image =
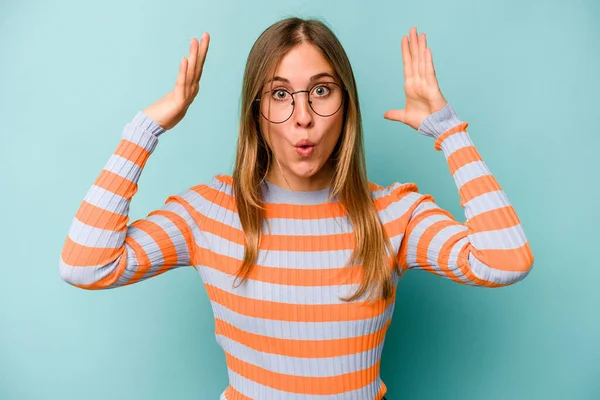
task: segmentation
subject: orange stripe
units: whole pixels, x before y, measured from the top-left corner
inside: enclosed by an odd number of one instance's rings
[[[374,200],[377,211],[380,211],[388,207],[389,205],[402,199],[406,196],[413,193],[418,193],[418,186],[413,183],[406,183],[399,186],[387,195],[378,198]]]
[[[449,267],[449,260],[452,249],[458,242],[467,236],[467,231],[463,230],[452,235],[448,239],[442,246],[437,261],[438,265],[448,278],[458,283],[465,284],[469,284],[456,276]],[[479,284],[485,283],[486,282],[475,277],[474,277],[470,270],[462,265],[461,264],[460,260],[466,257],[461,258],[461,254],[459,252],[458,259],[459,261],[458,266],[462,273],[473,282]],[[467,247],[463,247],[463,250]]]
[[[230,385],[226,389],[224,395],[225,393],[226,400],[253,400],[253,399],[244,395],[238,391]]]
[[[220,191],[209,186],[203,184],[192,187],[191,190],[195,192],[209,202],[219,206],[226,209],[237,213],[237,207],[234,198],[226,192]]]
[[[434,223],[427,228],[418,241],[417,250],[416,261],[423,269],[437,274],[437,271],[435,270],[433,265],[429,264],[427,256],[429,247],[434,237],[443,229],[449,226],[460,225],[460,224],[453,220],[443,220]],[[441,268],[443,273],[450,277],[453,275],[448,268]]]
[[[482,161],[482,159],[476,148],[473,146],[467,146],[457,150],[450,155],[447,160],[450,170],[451,174],[454,175],[458,169],[470,163],[475,162]]]
[[[359,389],[373,382],[378,378],[380,370],[380,359],[372,366],[365,369],[354,372],[328,377],[308,377],[276,373],[243,361],[226,352],[226,361],[228,368],[240,375],[254,382],[279,390],[293,393],[311,395],[331,395]]]
[[[233,185],[233,180],[232,176],[227,175],[223,174],[220,174],[216,176],[216,179],[223,183],[225,183],[231,186]]]
[[[172,265],[177,263],[177,252],[175,247],[171,238],[161,225],[155,222],[145,219],[134,221],[130,226],[130,227],[139,229],[152,238],[152,239],[158,247],[162,255],[164,264]]]
[[[377,191],[385,189],[384,188],[384,187],[378,184],[372,182],[368,182],[369,188],[369,190],[373,192],[373,191]]]
[[[125,158],[135,164],[142,169],[150,155],[150,152],[137,144],[130,141],[122,138],[114,154],[119,156]]]
[[[324,235],[307,235],[303,236],[287,235],[277,235],[263,234],[262,236],[260,248],[264,250],[291,251],[321,251],[344,250],[351,250],[354,245],[354,232],[346,233]],[[243,246],[245,245],[245,237],[243,231],[210,218],[206,217],[204,223],[201,228],[203,232],[208,232]]]
[[[514,249],[490,249],[482,250],[472,249],[472,252],[478,260],[494,269],[503,271],[520,272],[527,271],[533,262],[533,256],[528,242],[518,248]]]
[[[243,231],[239,229],[233,227],[229,225],[213,219],[203,216],[204,220],[201,226],[201,231],[213,234],[236,244],[244,246],[245,244],[245,237]]]
[[[383,381],[381,383],[381,387],[375,399],[376,400],[381,400],[383,397],[387,392],[387,387]]]
[[[108,264],[116,259],[122,251],[122,247],[116,248],[101,248],[82,245],[75,242],[67,236],[62,252],[62,256],[65,263],[71,266],[76,267],[82,266],[104,265]]]
[[[408,208],[401,216],[384,224],[384,229],[387,234],[389,238],[391,238],[404,233],[407,225],[409,221],[412,214]]]
[[[446,210],[439,208],[433,208],[422,211],[409,221],[398,255],[398,263],[403,266],[408,266],[407,261],[407,257],[408,243],[414,230],[419,223],[426,218],[433,215],[443,215],[449,218],[456,223],[457,223],[452,215]],[[427,202],[436,203],[431,195],[425,194],[418,203],[416,201],[409,211],[411,216],[413,214],[415,209],[421,204]]]
[[[108,191],[116,194],[122,197],[127,199],[131,199],[137,191],[137,184],[110,171],[105,169],[103,169],[98,177],[94,183],[95,185],[100,187]]]
[[[260,352],[290,357],[313,358],[336,357],[360,353],[376,348],[383,340],[391,320],[388,320],[378,331],[361,336],[341,339],[321,340],[302,340],[282,339],[265,336],[247,332],[232,325],[218,318],[215,318],[216,327],[215,334],[222,335],[236,342]]]
[[[412,223],[412,218],[408,223],[406,230],[397,255],[397,263],[404,269],[408,267],[406,259],[407,253],[407,245],[410,232],[414,229],[414,225]],[[412,216],[415,210],[421,203],[425,201],[434,202],[432,195],[424,195],[420,200],[412,204],[406,212],[408,215]],[[410,226],[413,225],[413,227]]]
[[[347,213],[339,201],[333,203],[329,203],[310,205],[279,204],[273,203],[269,203],[265,204],[265,218],[283,218],[309,220],[347,216]]]
[[[514,211],[513,207],[509,206],[503,207],[487,211],[474,216],[464,223],[469,229],[470,233],[482,232],[496,230],[511,228],[520,224],[520,220]]]
[[[194,265],[195,261],[194,256],[196,244],[194,238],[192,230],[183,217],[176,213],[171,211],[161,209],[152,212],[148,214],[148,217],[154,215],[160,215],[172,221],[182,233],[187,245],[188,252],[190,256],[190,264]],[[181,260],[177,260],[177,263],[181,262]]]
[[[267,250],[290,251],[322,251],[345,250],[350,250],[354,248],[355,244],[355,236],[354,232],[346,233],[323,235],[308,235],[304,236],[284,235],[273,235],[265,234],[262,238],[261,248]]]
[[[434,144],[434,148],[439,151],[441,148],[442,142],[445,140],[449,137],[456,133],[464,132],[468,131],[466,129],[468,125],[467,121],[462,123],[448,130],[437,138]]]
[[[374,301],[364,301],[346,302],[339,304],[293,304],[254,299],[227,292],[207,283],[205,287],[211,300],[233,311],[246,316],[271,320],[302,322],[327,322],[360,320],[375,317],[383,313],[388,305],[394,301],[396,288],[394,284],[392,297],[388,300],[378,299]]]
[[[276,267],[272,267],[255,264],[248,278],[257,281],[281,285],[300,286],[328,286],[348,284],[356,284],[362,282],[363,276],[361,266],[352,266],[336,268],[318,269],[311,269]],[[229,275],[234,275],[238,270],[242,264],[241,260],[228,256],[215,253],[202,247],[198,247],[198,260],[205,266],[220,271]]]
[[[471,180],[462,185],[459,189],[459,195],[461,200],[460,205],[463,207],[469,201],[478,196],[494,191],[501,190],[500,186],[492,175],[484,175],[479,177],[478,177]]]
[[[81,204],[75,216],[78,220],[84,224],[95,228],[115,231],[118,232],[126,231],[129,217],[112,212],[96,206],[84,200]]]

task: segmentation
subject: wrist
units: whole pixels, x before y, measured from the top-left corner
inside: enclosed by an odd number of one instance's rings
[[[164,128],[157,123],[150,117],[142,111],[138,111],[138,112],[134,117],[131,123],[141,127],[145,130],[150,132],[156,136],[158,136],[166,131]]]
[[[451,105],[448,103],[443,108],[429,115],[426,119],[422,121],[418,128],[418,132],[426,136],[429,136],[437,139],[448,130],[462,123],[462,122]]]

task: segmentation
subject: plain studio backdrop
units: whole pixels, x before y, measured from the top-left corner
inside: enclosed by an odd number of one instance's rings
[[[498,290],[467,287],[424,272],[409,272],[399,286],[393,322],[387,334],[380,372],[392,399],[600,399],[600,306],[598,242],[600,180],[599,137],[600,6],[594,1],[328,1],[291,1],[231,2],[176,0],[151,2],[110,0],[101,2],[4,0],[0,5],[0,76],[2,255],[0,301],[0,399],[217,399],[227,384],[225,357],[214,338],[214,321],[206,292],[194,268],[183,268],[131,286],[103,291],[84,291],[61,281],[57,264],[71,222],[80,203],[119,142],[123,125],[173,87],[181,58],[188,55],[190,39],[208,31],[212,38],[198,97],[179,126],[164,134],[144,170],[130,211],[131,222],[162,206],[167,197],[200,183],[207,183],[217,173],[231,173],[236,146],[242,78],[246,57],[259,34],[272,23],[287,16],[315,17],[327,21],[344,45],[355,71],[363,116],[369,180],[387,186],[394,181],[414,182],[461,222],[465,219],[454,182],[442,153],[434,150],[434,141],[399,123],[382,119],[384,111],[405,107],[400,39],[413,25],[427,34],[442,92],[468,126],[473,142],[518,213],[535,255],[535,266],[525,281]]]

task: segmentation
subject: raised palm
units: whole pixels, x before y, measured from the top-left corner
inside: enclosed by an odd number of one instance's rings
[[[181,121],[198,93],[200,84],[200,80],[209,45],[210,37],[208,33],[204,33],[201,38],[200,43],[193,37],[190,47],[190,53],[188,58],[183,57],[181,61],[179,71],[174,88],[159,100],[145,109],[143,112],[166,130],[172,129],[175,125]]]
[[[422,121],[431,114],[443,108],[447,102],[440,90],[433,64],[431,50],[427,47],[426,36],[423,32],[418,36],[416,26],[409,30],[410,41],[407,35],[402,37],[402,57],[404,69],[404,86],[406,97],[405,108],[401,110],[389,110],[384,114],[384,118],[401,122],[417,130]]]

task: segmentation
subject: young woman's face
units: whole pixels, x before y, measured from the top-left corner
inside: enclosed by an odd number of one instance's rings
[[[318,177],[326,180],[326,175],[332,173],[331,164],[327,163],[340,136],[343,123],[344,105],[336,109],[336,104],[340,104],[344,96],[340,81],[335,76],[334,70],[318,49],[312,45],[303,43],[290,50],[282,59],[275,71],[275,78],[264,86],[261,96],[261,110],[264,115],[259,114],[260,128],[276,158],[272,163],[270,174],[273,181],[278,181],[282,172],[287,181],[293,180],[297,183],[296,187],[307,186],[305,181]],[[290,94],[302,90],[309,90],[314,111],[309,105],[307,92],[293,94],[294,100],[293,113],[285,122],[277,123],[287,117],[292,108],[292,99]],[[333,94],[341,96],[340,102],[332,98]],[[271,122],[264,117],[269,115]],[[340,86],[330,85],[334,82]],[[263,93],[269,89],[273,92]]]

